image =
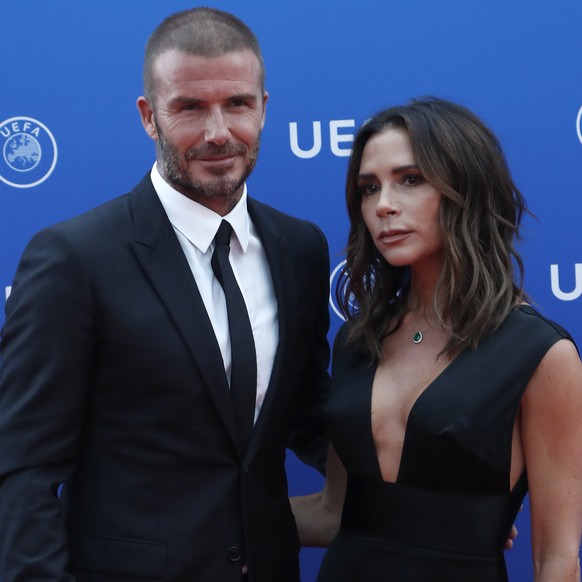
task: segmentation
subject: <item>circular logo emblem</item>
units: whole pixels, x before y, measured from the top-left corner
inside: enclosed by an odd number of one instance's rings
[[[342,313],[337,303],[338,295],[338,284],[342,278],[342,277],[347,261],[343,260],[332,270],[330,277],[330,289],[329,304],[335,314],[343,321],[346,319]],[[354,296],[350,295],[348,298],[348,308],[351,313],[355,313],[358,311],[357,302]],[[345,301],[345,294],[346,290],[343,284],[339,290],[341,303]],[[373,284],[374,280],[373,275],[372,276],[371,283]]]
[[[0,123],[0,141],[2,152],[2,157],[0,161],[0,180],[10,186],[18,188],[28,188],[36,186],[45,181],[51,174],[56,166],[57,158],[57,145],[53,135],[45,125],[37,120],[29,117],[14,117]]]
[[[582,143],[582,107],[580,107],[580,108],[577,115],[576,124],[576,128],[579,141]]]
[[[339,308],[336,304],[337,299],[336,294],[337,285],[341,275],[342,271],[346,264],[346,260],[343,260],[334,268],[330,276],[330,291],[329,302],[330,306],[335,314],[341,319],[345,321],[345,318],[342,314]]]

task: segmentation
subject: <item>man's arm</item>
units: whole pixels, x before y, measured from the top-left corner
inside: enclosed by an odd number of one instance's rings
[[[315,244],[310,253],[310,262],[308,270],[308,280],[309,294],[299,299],[303,301],[310,300],[308,308],[311,315],[305,328],[300,330],[301,341],[307,346],[305,368],[305,373],[301,386],[296,386],[301,393],[291,430],[289,446],[301,461],[317,469],[324,475],[329,440],[323,413],[329,387],[329,375],[328,371],[330,352],[327,336],[329,328],[329,257],[328,244],[321,230],[314,225],[310,225],[313,229]]]
[[[68,558],[65,528],[58,499],[58,486],[72,474],[79,447],[92,350],[92,313],[83,265],[71,244],[49,230],[35,236],[23,254],[6,307],[6,320],[1,339],[0,400],[0,579],[9,582],[31,582],[35,580],[50,580],[56,582],[70,582],[74,578],[65,571]]]

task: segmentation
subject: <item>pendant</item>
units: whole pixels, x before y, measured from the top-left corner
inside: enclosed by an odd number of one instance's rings
[[[423,337],[422,331],[418,330],[414,335],[413,338],[413,342],[416,344],[422,343]]]

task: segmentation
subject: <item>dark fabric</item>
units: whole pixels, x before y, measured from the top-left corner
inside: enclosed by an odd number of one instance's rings
[[[0,379],[0,579],[6,582],[126,582],[157,581],[240,582],[243,547],[251,582],[297,582],[299,542],[288,500],[285,467],[285,447],[290,444],[301,458],[319,464],[325,453],[326,437],[320,406],[327,390],[329,266],[325,237],[314,225],[285,215],[252,199],[248,201],[249,212],[265,249],[277,300],[280,337],[269,387],[247,449],[241,446],[221,354],[196,284],[173,229],[147,176],[131,193],[37,234],[24,251],[6,307],[6,322],[2,333]]]
[[[353,530],[341,529],[324,557],[317,582],[492,582],[507,582],[507,573],[502,557],[467,555],[436,550],[420,546],[412,546],[377,536],[369,536]]]
[[[483,341],[478,349],[464,351],[424,390],[413,405],[408,417],[397,483],[385,483],[382,479],[372,434],[370,421],[372,388],[376,367],[368,358],[345,345],[347,326],[340,330],[334,349],[332,387],[327,411],[332,441],[348,472],[349,482],[341,530],[325,558],[319,578],[319,582],[420,582],[501,582],[506,580],[503,546],[527,489],[525,473],[510,492],[511,449],[513,428],[523,392],[540,361],[551,346],[562,338],[572,339],[566,331],[527,305],[514,310],[499,329]]]
[[[226,301],[231,349],[231,368],[230,391],[233,401],[236,421],[243,448],[247,446],[253,429],[256,399],[256,388],[257,376],[255,343],[248,313],[242,293],[236,279],[229,260],[230,246],[232,227],[226,220],[222,220],[215,238],[215,247],[211,261],[212,269],[224,292]]]
[[[446,551],[485,556],[496,556],[503,547],[523,497],[518,494],[494,495],[464,494],[450,494],[430,491],[388,482],[362,482],[353,479],[348,483],[341,526],[348,529],[393,540]],[[412,510],[415,520],[408,519]]]

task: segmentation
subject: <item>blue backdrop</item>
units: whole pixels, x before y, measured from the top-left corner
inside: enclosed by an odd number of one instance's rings
[[[461,102],[481,116],[501,139],[515,178],[537,219],[526,219],[522,248],[526,269],[526,287],[544,313],[566,326],[582,346],[582,247],[580,194],[582,181],[582,4],[577,0],[303,0],[289,2],[217,0],[211,5],[234,12],[251,26],[261,41],[267,66],[267,86],[270,96],[259,164],[249,182],[250,194],[287,212],[313,220],[322,227],[330,242],[333,269],[340,263],[347,232],[343,188],[347,157],[355,128],[378,109],[427,93]],[[141,127],[134,101],[141,92],[141,67],[144,44],[152,30],[166,15],[193,5],[181,0],[28,0],[24,2],[2,0],[0,8],[0,284],[7,294],[20,255],[29,238],[42,227],[81,212],[129,190],[150,168],[154,158],[153,145]],[[527,506],[517,521],[521,533],[516,548],[507,555],[512,581],[532,580]],[[310,492],[321,485],[319,477],[290,457],[288,463],[291,493]],[[322,553],[319,549],[302,551],[303,581],[313,582]],[[330,306],[332,316],[331,341],[341,322]]]

